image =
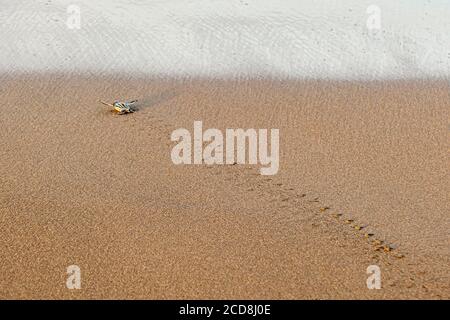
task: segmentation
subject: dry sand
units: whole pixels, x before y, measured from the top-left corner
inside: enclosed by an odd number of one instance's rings
[[[0,219],[0,298],[376,298],[450,298],[449,204],[448,145],[450,99],[448,83],[435,81],[353,83],[349,82],[252,80],[248,81],[134,79],[124,76],[97,77],[92,75],[4,75],[0,83],[2,110],[0,121],[1,168]],[[206,128],[280,128],[280,173],[270,177],[260,175],[257,167],[245,165],[213,166],[174,166],[170,158],[172,130],[182,127],[192,130],[193,120],[202,120]],[[138,113],[127,116],[115,116],[96,101],[109,100],[116,98],[140,98],[143,103]],[[82,273],[82,290],[68,290],[65,286],[67,265],[80,265]],[[382,273],[382,290],[368,290],[366,268],[372,264],[380,265]]]

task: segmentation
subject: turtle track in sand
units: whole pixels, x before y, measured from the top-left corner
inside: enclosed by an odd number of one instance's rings
[[[277,177],[260,175],[258,168],[247,165],[234,165],[211,166],[203,165],[205,169],[241,190],[243,195],[256,197],[263,201],[267,201],[275,205],[264,214],[273,214],[275,219],[281,219],[287,222],[300,221],[314,227],[324,227],[323,231],[332,233],[337,231],[340,235],[344,235],[344,243],[337,244],[345,248],[355,241],[359,242],[366,250],[372,252],[371,257],[373,264],[382,265],[384,270],[388,270],[391,277],[382,285],[401,290],[408,296],[408,290],[413,288],[418,289],[427,297],[445,298],[447,287],[443,284],[444,290],[432,274],[428,274],[420,268],[416,268],[409,258],[408,252],[399,249],[398,244],[378,235],[376,230],[366,231],[370,229],[369,225],[358,221],[350,215],[338,213],[330,206],[324,205],[316,195],[302,192],[285,184]],[[311,212],[313,214],[299,215]]]

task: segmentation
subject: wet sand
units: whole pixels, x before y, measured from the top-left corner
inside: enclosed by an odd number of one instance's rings
[[[370,298],[450,298],[450,287],[448,143],[450,99],[448,83],[439,81],[351,82],[252,80],[235,81],[195,79],[175,80],[86,75],[3,75],[0,84],[2,107],[0,142],[1,146],[0,239],[0,298],[271,298]],[[280,128],[280,170],[276,176],[260,176],[258,166],[240,165],[212,166],[175,166],[171,161],[171,131],[183,127],[192,131],[194,120],[202,120],[205,128]],[[136,97],[141,100],[140,110],[132,115],[116,116],[97,101]],[[68,290],[65,285],[67,265],[79,265],[82,273],[82,290]],[[374,264],[381,267],[382,290],[368,290],[366,268]]]

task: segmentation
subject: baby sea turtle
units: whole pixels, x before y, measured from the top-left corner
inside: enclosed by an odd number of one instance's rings
[[[134,100],[132,101],[121,102],[119,101],[114,101],[112,104],[101,101],[99,101],[103,104],[113,108],[119,115],[121,115],[135,112],[137,110],[132,106],[139,100]]]

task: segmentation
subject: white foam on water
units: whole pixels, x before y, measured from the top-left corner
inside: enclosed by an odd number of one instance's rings
[[[0,0],[0,72],[18,71],[123,72],[151,75],[232,77],[237,76],[259,77],[264,76],[303,78],[360,79],[435,77],[450,77],[450,2],[443,0],[313,0],[92,0]],[[79,5],[81,12],[81,29],[69,29],[66,24],[69,14],[66,9],[72,4]],[[372,4],[380,8],[381,30],[369,30],[366,23],[370,15],[367,11]]]

